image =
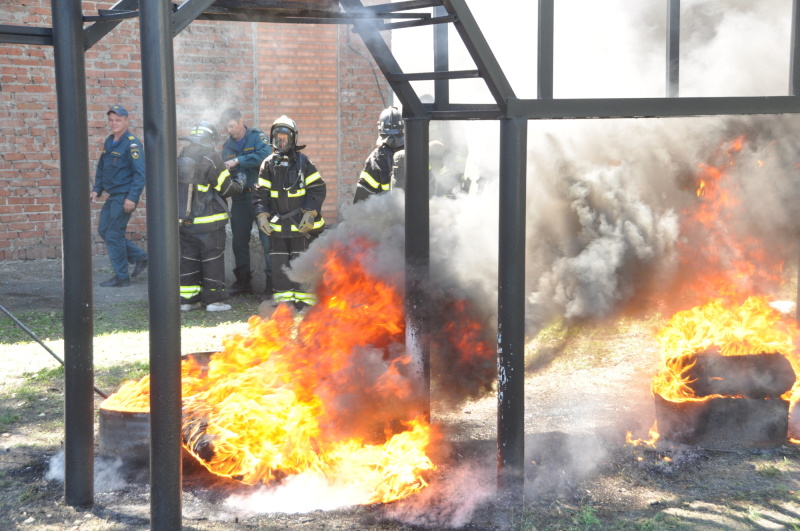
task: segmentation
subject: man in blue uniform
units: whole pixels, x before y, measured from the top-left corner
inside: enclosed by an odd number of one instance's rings
[[[147,267],[147,254],[126,238],[126,229],[131,216],[137,206],[145,185],[145,172],[144,153],[142,143],[128,131],[129,121],[128,112],[122,105],[114,105],[107,111],[108,123],[111,134],[106,138],[98,164],[93,188],[90,194],[92,203],[105,192],[109,195],[101,210],[98,228],[98,232],[105,242],[110,260],[115,273],[114,277],[100,284],[104,287],[122,287],[131,285],[130,275],[135,277]],[[129,276],[129,263],[134,265],[133,271]]]
[[[268,137],[260,130],[248,128],[245,124],[241,112],[235,108],[229,108],[223,112],[220,122],[230,135],[224,144],[222,150],[222,158],[226,169],[238,179],[244,182],[244,189],[242,194],[232,198],[230,221],[232,236],[232,248],[234,256],[234,273],[236,280],[227,290],[230,296],[252,293],[252,275],[250,263],[250,236],[253,225],[256,220],[252,202],[252,191],[257,182],[259,169],[263,160],[272,153]],[[266,283],[265,294],[270,298],[272,291],[272,275],[270,265],[270,242],[268,237],[259,231],[260,240],[264,252]]]

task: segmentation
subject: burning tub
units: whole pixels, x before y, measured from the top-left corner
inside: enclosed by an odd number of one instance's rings
[[[121,458],[125,463],[135,467],[149,467],[150,451],[150,425],[149,394],[139,394],[140,386],[148,384],[149,379],[138,382],[130,382],[129,386],[123,385],[121,389],[102,403],[99,408],[99,456],[111,458]],[[181,356],[184,361],[191,358],[206,367],[213,352],[198,352]]]
[[[665,352],[663,367],[652,383],[659,438],[716,449],[727,448],[758,448],[779,446],[787,441],[789,426],[789,411],[796,379],[794,367],[796,324],[770,307],[769,302],[764,297],[750,297],[739,306],[720,299],[688,311],[678,312],[657,336]]]
[[[789,409],[790,401],[783,397],[793,388],[795,377],[791,364],[785,357],[778,353],[731,356],[723,356],[716,351],[688,356],[686,361],[691,365],[684,373],[689,379],[687,386],[697,398],[678,401],[669,400],[654,392],[656,417],[661,437],[673,441],[710,448],[758,448],[779,446],[787,441]]]

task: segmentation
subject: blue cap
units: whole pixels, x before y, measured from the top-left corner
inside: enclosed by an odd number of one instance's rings
[[[107,112],[107,114],[114,113],[122,117],[128,117],[128,112],[123,106],[119,105],[112,105]]]

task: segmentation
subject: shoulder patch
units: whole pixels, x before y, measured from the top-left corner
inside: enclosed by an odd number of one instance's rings
[[[135,150],[131,152],[131,155],[133,159],[138,159],[140,155],[138,150]]]
[[[131,135],[131,136],[128,137],[129,140],[134,140],[135,138],[135,137]]]

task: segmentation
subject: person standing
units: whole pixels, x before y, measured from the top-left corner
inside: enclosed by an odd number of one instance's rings
[[[111,133],[106,139],[97,166],[95,181],[90,196],[91,202],[95,202],[105,191],[108,195],[101,209],[98,232],[105,242],[110,260],[115,273],[114,277],[101,283],[101,287],[123,287],[131,285],[130,276],[136,277],[147,267],[148,259],[147,254],[131,242],[126,236],[126,229],[131,216],[137,206],[145,185],[145,167],[143,146],[139,139],[129,132],[129,113],[122,105],[112,105],[107,112],[108,125]],[[129,264],[135,265],[129,276]]]
[[[304,154],[299,151],[306,146],[297,145],[298,131],[295,121],[286,116],[281,116],[272,125],[270,135],[273,151],[262,163],[258,176],[258,184],[253,193],[253,205],[260,231],[270,237],[270,258],[273,280],[273,301],[293,304],[298,311],[314,304],[316,297],[311,293],[306,292],[300,284],[289,280],[286,270],[294,259],[307,249],[311,241],[323,231],[325,222],[321,215],[321,208],[326,196],[326,186],[313,162]]]
[[[381,112],[378,122],[379,137],[376,142],[376,146],[366,160],[358,182],[353,202],[357,203],[374,195],[390,191],[392,187],[392,178],[395,155],[404,149],[404,123],[399,110],[393,106]],[[402,174],[403,182],[397,183],[399,187],[404,187],[404,170]]]
[[[205,305],[206,311],[229,311],[232,307],[225,302],[229,296],[225,289],[225,267],[224,258],[228,209],[226,198],[242,194],[243,183],[230,175],[216,149],[219,136],[216,125],[209,121],[202,120],[192,127],[189,136],[180,139],[189,142],[182,150],[177,161],[178,175],[180,230],[180,291],[182,312],[198,309]]]
[[[232,198],[230,215],[232,238],[232,248],[234,256],[234,274],[236,279],[228,291],[231,296],[252,293],[252,274],[250,262],[250,236],[253,225],[256,220],[252,200],[252,191],[256,184],[261,163],[271,154],[270,142],[265,133],[257,129],[247,127],[240,111],[235,108],[228,108],[223,113],[220,120],[230,136],[225,142],[222,149],[222,158],[226,169],[244,182],[243,193]],[[272,292],[272,275],[270,265],[270,239],[260,231],[259,234],[265,260],[265,275],[266,281],[265,294],[269,297]]]

